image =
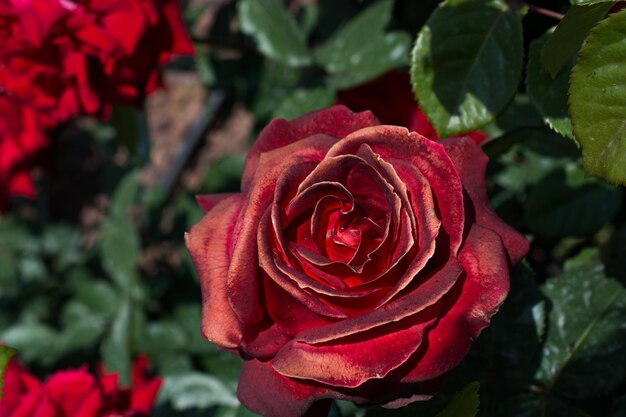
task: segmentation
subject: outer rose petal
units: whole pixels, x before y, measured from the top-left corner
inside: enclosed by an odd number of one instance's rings
[[[231,258],[231,249],[234,243],[232,239],[232,231],[242,206],[243,200],[242,195],[233,195],[219,202],[186,236],[186,244],[198,271],[203,297],[202,304],[203,308],[202,331],[206,338],[222,347],[234,349],[238,347],[242,337],[242,332],[238,319],[229,303],[227,288],[227,279]]]
[[[472,343],[483,329],[488,326],[491,317],[495,314],[507,295],[509,288],[509,271],[505,249],[499,236],[495,232],[475,224],[470,230],[459,256],[466,273],[465,280],[458,289],[458,298],[449,300],[450,306],[433,329],[428,334],[428,344],[422,357],[415,357],[416,366],[403,378],[401,382],[417,382],[436,378],[455,367],[467,353]]]
[[[463,186],[470,198],[473,205],[475,219],[467,219],[492,230],[499,234],[505,246],[512,264],[516,264],[525,256],[529,249],[529,241],[500,219],[490,206],[486,189],[486,169],[488,158],[474,140],[467,137],[461,138],[449,138],[441,141],[445,148],[447,153],[457,168]],[[467,212],[466,217],[471,215]]]
[[[261,154],[299,141],[315,134],[322,134],[337,138],[342,138],[348,134],[364,127],[374,126],[379,123],[375,116],[370,112],[353,113],[344,106],[340,105],[309,113],[290,121],[282,119],[274,119],[262,130],[248,154],[242,178],[242,190],[245,194],[249,189],[257,168]]]
[[[426,329],[431,326],[435,319],[430,315],[418,321],[411,318],[377,328],[366,333],[366,337],[353,336],[335,341],[331,344],[315,346],[296,341],[289,342],[273,359],[273,368],[282,375],[300,379],[309,379],[333,386],[354,388],[368,380],[384,378],[389,372],[403,364],[420,346]]]
[[[244,362],[238,385],[237,395],[241,402],[249,409],[266,417],[292,417],[296,416],[311,417],[326,417],[330,406],[330,401],[323,400],[328,392],[326,388],[306,384],[293,379],[286,378],[275,371],[271,366],[271,362],[263,362],[253,359]]]

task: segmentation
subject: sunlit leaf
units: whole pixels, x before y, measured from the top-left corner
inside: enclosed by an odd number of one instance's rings
[[[292,66],[299,66],[311,64],[311,58],[305,42],[304,34],[298,26],[295,20],[288,12],[280,0],[242,0],[237,7],[243,32],[253,36],[257,41],[261,52],[279,62]]]
[[[464,0],[447,0],[433,13],[418,35],[413,50],[411,69],[413,88],[419,103],[441,136],[445,136],[477,129],[492,121],[511,99],[515,93],[521,75],[523,54],[521,16],[518,10],[510,8],[504,1]]]
[[[626,9],[608,17],[599,23],[592,30],[583,46],[571,76],[569,108],[573,126],[574,136],[582,148],[584,168],[588,175],[601,176],[614,183],[626,184],[626,98],[626,25]]]

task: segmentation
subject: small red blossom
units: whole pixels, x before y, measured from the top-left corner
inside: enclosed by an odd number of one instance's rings
[[[0,417],[134,417],[149,416],[161,383],[161,378],[151,378],[147,377],[148,363],[146,357],[140,357],[134,362],[132,375],[133,387],[119,388],[117,374],[106,374],[101,371],[98,379],[90,374],[84,366],[78,369],[59,371],[53,374],[43,383],[25,370],[23,366],[14,360],[10,362],[4,377],[4,394],[0,402]]]
[[[9,196],[20,196],[31,198],[35,196],[35,191],[30,173],[31,169],[38,164],[42,152],[48,147],[48,139],[45,132],[45,124],[38,112],[8,97],[0,95],[0,213],[6,209],[6,201]]]

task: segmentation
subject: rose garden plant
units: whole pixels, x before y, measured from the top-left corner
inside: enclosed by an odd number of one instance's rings
[[[626,39],[626,16],[622,2],[606,0],[444,0],[289,1],[61,0],[0,0],[0,323],[0,417],[169,416],[361,417],[366,416],[546,416],[621,417],[626,409],[625,213],[623,208]]]

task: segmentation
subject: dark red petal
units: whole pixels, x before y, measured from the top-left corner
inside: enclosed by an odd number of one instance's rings
[[[247,355],[262,360],[267,360],[272,358],[285,344],[291,340],[291,337],[284,332],[273,322],[267,320],[254,326],[250,326],[245,329],[243,340],[241,348]]]
[[[494,232],[474,223],[461,250],[459,257],[465,271],[465,278],[458,290],[458,299],[446,300],[451,304],[448,312],[444,314],[428,335],[427,347],[422,357],[416,359],[418,364],[401,380],[405,382],[416,382],[433,379],[445,373],[457,365],[466,354],[481,330],[488,326],[491,317],[495,314],[507,295],[509,288],[509,272],[505,249],[499,236]],[[445,299],[440,302],[446,303]]]
[[[294,340],[281,349],[274,358],[272,367],[281,374],[293,378],[314,380],[329,385],[343,387],[356,387],[369,380],[383,378],[390,372],[404,363],[419,348],[424,336],[425,330],[433,324],[437,317],[413,317],[385,325],[369,331],[364,335],[350,336],[328,343],[313,345]]]
[[[270,316],[283,333],[293,336],[307,329],[323,326],[332,322],[327,319],[316,314],[304,305],[295,299],[288,293],[270,279],[266,279],[264,286],[266,295],[267,311]]]
[[[278,180],[283,172],[291,166],[316,161],[321,161],[336,139],[323,135],[316,135],[307,138],[295,144],[288,145],[260,155],[257,168],[248,194],[244,194],[245,200],[235,229],[232,238],[236,243],[232,254],[231,265],[228,271],[227,286],[230,301],[234,311],[243,322],[249,324],[258,323],[262,318],[262,313],[258,299],[259,261],[257,243],[257,237],[260,221],[267,209],[271,207]]]
[[[328,393],[327,389],[284,377],[271,368],[271,362],[263,362],[256,360],[248,360],[244,362],[240,378],[237,393],[239,400],[249,409],[265,417],[326,417],[331,403],[323,399]]]
[[[527,253],[529,249],[529,243],[527,239],[501,220],[492,209],[487,196],[485,174],[488,158],[477,144],[471,139],[467,137],[445,139],[441,141],[459,173],[464,188],[467,192],[473,205],[476,223],[494,231],[501,237],[511,261],[514,264],[520,261]]]
[[[45,395],[54,403],[62,415],[73,415],[81,406],[83,401],[94,391],[98,390],[95,378],[87,372],[85,368],[74,370],[60,371],[51,376],[44,384]],[[91,399],[97,400],[96,397]]]
[[[232,234],[235,224],[240,212],[243,201],[242,195],[236,194],[221,201],[197,224],[186,235],[186,244],[197,270],[202,290],[202,305],[203,309],[202,330],[204,337],[220,346],[227,348],[238,348],[242,335],[241,326],[230,304],[227,289],[227,276],[231,261],[231,251],[234,244]]]
[[[196,195],[196,199],[197,203],[205,214],[211,210],[221,201],[236,194],[237,193],[217,193],[215,194]]]
[[[344,318],[348,316],[342,311],[330,305],[325,303],[315,296],[306,291],[305,288],[315,289],[317,291],[331,291],[332,289],[308,276],[285,265],[284,261],[277,256],[272,250],[271,237],[271,224],[270,217],[271,211],[268,209],[260,223],[258,231],[258,248],[259,264],[263,270],[267,273],[268,278],[273,281],[301,303],[305,305],[315,313],[327,317]],[[293,273],[288,276],[288,271]]]
[[[297,335],[297,340],[310,344],[324,343],[365,331],[417,314],[438,301],[453,287],[462,271],[461,266],[454,260],[450,260],[448,264],[427,278],[414,289],[408,293],[374,310],[355,317],[325,326],[311,329]]]
[[[337,138],[342,138],[348,134],[364,127],[380,124],[371,112],[352,113],[348,108],[340,105],[312,112],[290,121],[282,119],[274,119],[264,128],[248,154],[242,180],[242,189],[245,193],[249,189],[256,172],[261,154],[276,149],[283,147],[316,134],[322,134]]]
[[[385,160],[396,159],[410,161],[426,178],[434,194],[436,204],[443,227],[450,239],[449,243],[452,254],[456,255],[463,239],[464,218],[463,191],[460,179],[455,166],[447,155],[443,146],[425,138],[414,132],[410,132],[405,128],[394,126],[377,126],[362,129],[349,135],[330,149],[327,158],[345,154],[356,154],[363,143],[367,145]]]

